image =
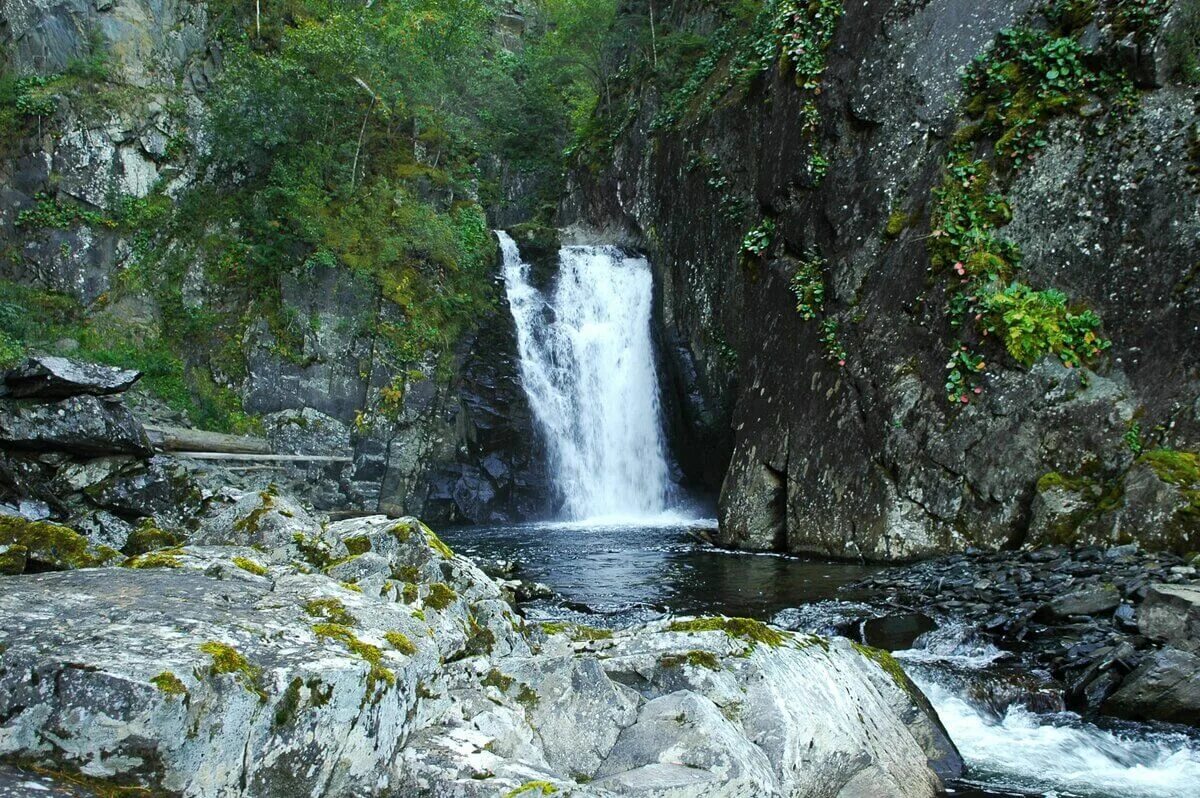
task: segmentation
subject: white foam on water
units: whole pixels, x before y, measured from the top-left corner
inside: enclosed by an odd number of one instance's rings
[[[923,666],[908,668],[908,674],[929,699],[969,767],[970,781],[1063,798],[1197,798],[1200,794],[1200,738],[1139,725],[1116,731],[1090,724],[1073,713],[1037,714],[1014,702],[1001,717],[973,703],[957,691],[954,680],[939,681],[936,663],[979,671],[1009,655],[952,623],[922,637],[914,649],[896,653],[898,660]]]

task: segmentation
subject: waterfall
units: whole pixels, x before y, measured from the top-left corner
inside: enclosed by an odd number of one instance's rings
[[[522,261],[516,243],[505,232],[497,231],[502,251],[506,290],[517,332],[521,380],[547,447],[553,479],[563,498],[562,513],[567,520],[607,518],[643,519],[667,512],[671,489],[651,335],[652,276],[648,263],[610,246],[568,246],[560,250],[560,269],[555,287],[544,294],[529,282],[530,266]]]

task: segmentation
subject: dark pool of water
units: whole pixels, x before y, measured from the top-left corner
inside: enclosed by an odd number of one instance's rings
[[[548,584],[572,605],[606,615],[612,623],[635,622],[667,612],[677,614],[721,614],[768,619],[782,609],[838,596],[838,589],[880,570],[875,566],[817,561],[776,555],[730,552],[700,544],[695,533],[713,526],[713,522],[681,522],[659,526],[538,524],[450,529],[439,534],[457,551],[479,559],[511,559],[520,562],[519,578]],[[534,607],[534,615],[550,612],[547,607]]]

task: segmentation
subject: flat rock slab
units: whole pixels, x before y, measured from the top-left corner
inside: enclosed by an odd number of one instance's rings
[[[126,391],[142,376],[141,372],[57,357],[33,357],[8,372],[3,379],[12,396],[19,398],[34,398],[52,400],[81,395],[109,395]]]
[[[80,395],[47,404],[24,400],[7,400],[0,403],[0,447],[38,451],[61,451],[84,456],[99,456],[117,454],[132,454],[149,457],[154,451],[144,429],[129,409],[118,400],[87,395]]]
[[[1101,584],[1075,591],[1051,600],[1047,606],[1048,613],[1058,618],[1080,615],[1094,615],[1110,612],[1121,604],[1121,593],[1113,584]]]
[[[1149,638],[1163,642],[1183,651],[1200,652],[1200,585],[1181,585],[1155,584],[1149,589],[1147,596],[1139,611],[1138,622],[1139,630]]]

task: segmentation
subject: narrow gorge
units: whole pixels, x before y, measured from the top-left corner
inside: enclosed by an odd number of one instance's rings
[[[218,0],[0,0],[0,797],[383,798],[786,796],[790,798],[1191,798],[1200,782],[1200,72],[1200,0],[391,0],[238,5]]]

